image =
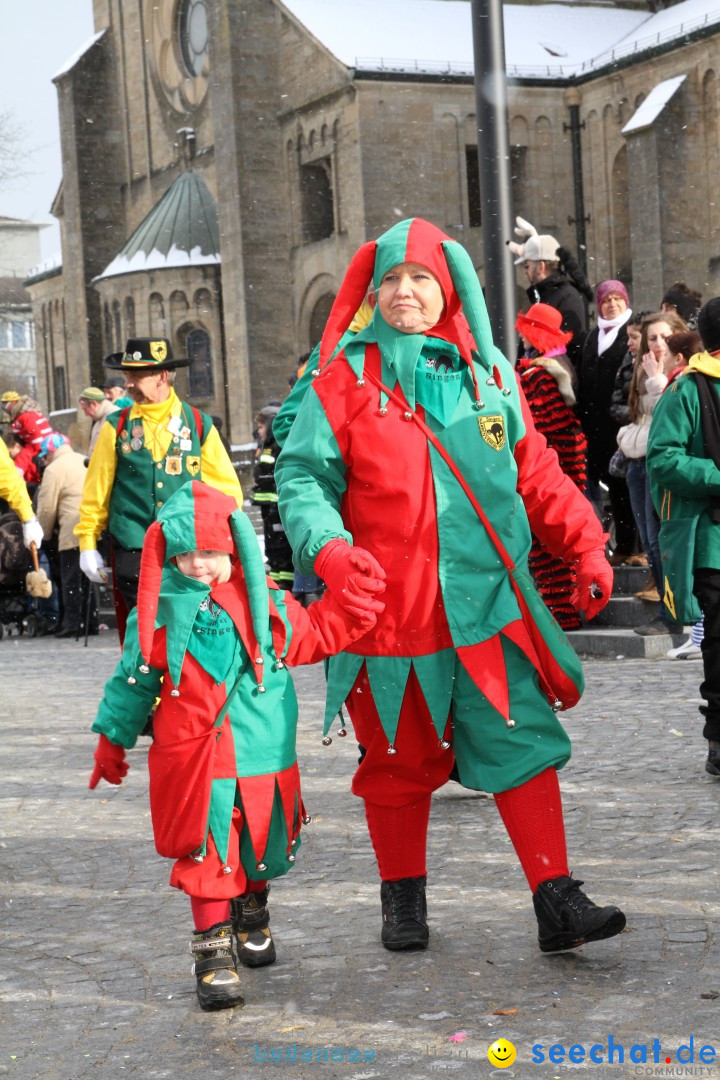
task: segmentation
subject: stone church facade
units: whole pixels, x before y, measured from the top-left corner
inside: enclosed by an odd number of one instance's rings
[[[94,0],[96,37],[57,78],[64,176],[53,209],[61,223],[63,264],[30,278],[40,378],[38,396],[52,411],[74,405],[83,386],[103,379],[102,359],[134,334],[168,337],[176,354],[192,356],[192,367],[178,373],[178,391],[194,404],[222,418],[231,442],[248,442],[256,409],[270,398],[283,398],[298,358],[315,345],[348,261],[358,246],[405,216],[424,215],[466,245],[483,280],[482,229],[479,208],[474,86],[469,74],[375,72],[346,66],[279,0]],[[575,251],[581,239],[590,282],[618,275],[631,286],[635,308],[654,308],[668,283],[680,277],[708,297],[720,292],[720,187],[717,77],[720,66],[720,24],[692,27],[674,38],[649,44],[580,75],[509,72],[509,129],[513,171],[513,210]],[[639,108],[659,85],[659,101],[643,115]]]

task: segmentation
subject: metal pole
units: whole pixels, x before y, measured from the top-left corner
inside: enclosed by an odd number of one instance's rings
[[[483,237],[485,296],[496,344],[511,361],[515,359],[517,339],[514,328],[516,313],[515,267],[505,242],[512,237],[511,214],[511,178],[507,115],[507,89],[504,44],[502,0],[472,0],[476,111]]]

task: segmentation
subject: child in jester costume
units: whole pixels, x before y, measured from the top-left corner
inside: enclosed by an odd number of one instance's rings
[[[626,925],[619,908],[595,906],[569,874],[557,772],[570,757],[570,743],[543,690],[540,659],[508,574],[473,504],[430,436],[449,454],[516,566],[526,570],[532,531],[551,552],[576,566],[577,606],[591,619],[612,594],[612,571],[604,555],[604,535],[590,505],[559,466],[557,457],[536,430],[512,367],[494,346],[482,292],[467,251],[428,222],[415,218],[400,223],[356,252],[332,309],[322,341],[317,373],[299,409],[275,468],[281,513],[300,570],[317,572],[341,604],[354,597],[363,573],[374,579],[386,573],[385,609],[371,632],[329,661],[325,731],[344,700],[359,743],[367,750],[353,779],[353,792],[362,798],[381,878],[382,942],[389,949],[426,948],[426,840],[432,792],[447,781],[454,755],[462,784],[492,793],[532,889],[541,950],[554,951],[614,935]],[[352,338],[345,333],[369,286],[374,286],[374,314],[369,324]]]
[[[142,554],[138,601],[129,618],[122,660],[107,684],[93,729],[99,736],[90,788],[102,779],[118,785],[128,770],[124,749],[133,747],[156,695],[161,696],[154,720],[154,741],[149,753],[150,801],[156,847],[160,854],[175,859],[169,883],[189,894],[196,929],[193,942],[198,998],[203,1009],[219,1009],[243,1003],[235,957],[248,967],[267,965],[276,958],[267,909],[268,879],[287,873],[295,859],[304,814],[295,748],[297,702],[286,665],[313,663],[349,645],[371,627],[382,604],[376,597],[355,613],[343,610],[329,593],[307,610],[266,578],[256,534],[234,499],[200,481],[184,484],[167,502],[148,531]],[[381,580],[367,579],[374,594],[383,590]]]

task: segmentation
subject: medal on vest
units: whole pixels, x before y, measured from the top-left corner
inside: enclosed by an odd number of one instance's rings
[[[182,471],[182,459],[181,455],[175,454],[169,454],[165,460],[165,472],[169,475],[180,475]]]
[[[140,451],[143,447],[143,443],[142,439],[137,437],[133,437],[130,441],[130,446],[131,450],[136,451]]]
[[[127,429],[123,429],[120,434],[120,438],[122,442],[127,441],[130,437],[128,432]]]
[[[127,442],[121,442],[121,451],[125,454],[131,453],[131,445]]]
[[[195,477],[200,472],[200,458],[196,456],[187,456],[185,460],[186,467],[191,476]]]
[[[142,439],[144,434],[142,425],[135,424],[131,429],[131,434],[133,438],[138,439]]]

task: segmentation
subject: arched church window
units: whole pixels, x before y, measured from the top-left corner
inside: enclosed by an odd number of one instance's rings
[[[310,318],[308,347],[311,351],[321,339],[326,324],[335,298],[333,294],[328,293],[321,296],[316,302],[313,308]]]
[[[126,335],[128,338],[136,336],[135,311],[135,305],[132,297],[127,297],[125,301],[125,313]]]
[[[300,170],[300,187],[302,214],[303,243],[316,242],[331,236],[334,231],[334,215],[331,159],[327,158],[301,165]]]
[[[158,293],[152,293],[149,299],[150,332],[151,336],[160,338],[166,336],[166,324],[163,297]]]
[[[121,349],[124,343],[122,331],[120,303],[116,300],[112,304],[114,339],[114,348]]]
[[[211,398],[215,395],[211,341],[209,334],[204,329],[193,329],[187,334],[186,341],[187,356],[192,360],[188,372],[188,381],[189,393],[190,397]]]
[[[113,328],[109,305],[105,302],[103,310],[103,324],[105,343],[105,348],[108,353],[112,352],[114,349],[113,334]]]

